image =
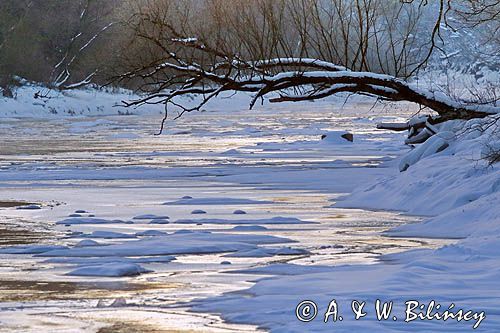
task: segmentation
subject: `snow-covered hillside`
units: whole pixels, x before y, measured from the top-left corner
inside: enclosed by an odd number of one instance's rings
[[[126,101],[134,98],[135,96],[132,92],[124,89],[117,89],[99,90],[91,87],[86,89],[80,89],[61,91],[49,89],[40,84],[30,82],[20,79],[22,85],[14,89],[13,98],[3,97],[0,93],[0,117],[15,117],[56,118],[68,116],[98,116],[143,113],[158,113],[162,111],[162,106],[149,106],[139,109],[126,108],[121,101]]]

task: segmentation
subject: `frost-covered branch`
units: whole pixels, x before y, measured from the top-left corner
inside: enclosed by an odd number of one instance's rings
[[[127,102],[129,106],[155,103],[174,104],[182,108],[182,113],[198,110],[211,99],[226,91],[241,91],[255,93],[249,104],[251,109],[257,100],[270,95],[270,102],[315,100],[343,92],[368,95],[390,101],[408,101],[416,103],[433,110],[439,114],[437,121],[452,119],[469,119],[499,112],[500,108],[486,105],[471,105],[455,101],[441,93],[436,93],[420,89],[404,80],[385,74],[352,71],[345,68],[322,60],[293,58],[276,58],[267,60],[243,61],[229,55],[217,61],[215,65],[203,66],[196,62],[181,58],[175,53],[171,52],[167,60],[160,63],[152,64],[124,74],[116,79],[121,80],[137,78],[158,83],[158,87],[147,85],[148,94],[140,99]],[[194,94],[203,95],[202,103],[193,107],[184,107],[174,100],[177,96]],[[205,48],[194,38],[188,39],[172,39],[172,44],[181,43],[211,55],[216,56],[209,48]],[[171,78],[167,80],[157,80],[160,75]]]

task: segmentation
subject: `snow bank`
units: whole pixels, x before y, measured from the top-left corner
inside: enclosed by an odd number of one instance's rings
[[[498,139],[499,134],[495,131],[495,127],[491,127],[483,133],[478,129],[483,122],[487,122],[489,118],[484,120],[477,119],[466,122],[452,122],[441,125],[442,133],[435,139],[416,148],[400,159],[400,166],[403,161],[412,160],[412,165],[405,173],[394,170],[391,176],[380,180],[367,188],[360,188],[347,198],[336,203],[334,207],[351,208],[365,208],[399,210],[418,215],[436,215],[441,214],[474,201],[484,196],[497,192],[500,188],[499,165],[488,167],[486,161],[481,161],[481,151],[488,143]],[[442,138],[446,138],[449,147],[439,152],[435,149],[435,143],[440,142]],[[454,135],[449,135],[452,130]]]
[[[224,319],[237,323],[258,325],[273,332],[332,332],[366,332],[370,331],[411,332],[470,332],[475,327],[478,332],[500,332],[500,293],[498,286],[500,269],[500,164],[488,165],[488,161],[480,160],[482,147],[491,142],[497,142],[499,133],[493,126],[481,131],[488,119],[443,124],[440,129],[442,135],[415,149],[400,160],[413,162],[403,173],[396,169],[389,178],[382,179],[367,187],[356,191],[334,206],[404,210],[416,214],[431,214],[435,216],[421,223],[401,226],[386,233],[395,236],[410,236],[465,238],[455,243],[435,250],[418,250],[383,256],[380,263],[373,265],[353,265],[330,267],[288,265],[273,265],[235,272],[241,274],[271,275],[245,291],[193,302],[192,307],[197,311],[220,313]],[[418,300],[425,314],[427,304],[434,300],[444,310],[451,307],[454,314],[460,309],[473,311],[477,316],[468,320],[416,320],[405,323],[406,304],[410,300]],[[306,323],[296,319],[296,306],[304,300],[312,300],[318,307],[318,317]],[[376,299],[395,302],[389,320],[378,321],[374,312]],[[331,300],[336,300],[343,321],[324,323],[324,317]],[[352,300],[366,301],[366,317],[355,320],[351,310]],[[444,141],[449,146],[443,150],[436,148],[444,146]]]
[[[71,90],[62,92],[54,90],[50,90],[40,85],[34,83],[24,82],[24,85],[16,89],[14,98],[8,98],[0,96],[0,117],[16,117],[53,118],[69,116],[115,115],[137,113],[162,113],[164,109],[160,106],[149,106],[139,109],[135,109],[127,108],[121,105],[123,100],[128,100],[138,97],[130,91],[124,89],[104,90],[100,90],[92,88]],[[35,98],[35,93],[40,93],[47,96],[43,98]]]

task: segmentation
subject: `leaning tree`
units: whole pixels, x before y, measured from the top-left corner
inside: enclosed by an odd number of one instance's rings
[[[264,0],[242,1],[206,0],[179,3],[175,1],[146,1],[138,5],[137,12],[128,23],[140,47],[127,59],[128,71],[113,78],[119,81],[133,81],[144,94],[140,99],[124,102],[129,106],[161,103],[165,105],[165,116],[160,129],[168,117],[168,106],[176,106],[181,110],[177,117],[187,112],[199,110],[209,101],[224,92],[247,92],[253,94],[249,103],[251,109],[258,101],[268,97],[270,102],[317,100],[340,92],[373,96],[383,101],[409,101],[434,111],[435,115],[417,123],[411,143],[423,142],[434,133],[433,124],[452,119],[468,119],[487,116],[500,111],[493,103],[473,103],[452,99],[443,93],[425,90],[410,82],[412,77],[424,68],[442,41],[441,31],[443,27],[453,29],[449,22],[450,12],[454,11],[454,23],[462,15],[476,27],[495,20],[500,5],[490,0],[476,1],[461,1],[454,10],[450,1],[443,0],[434,2],[420,1],[332,0],[300,0],[282,1]],[[198,105],[188,107],[179,102],[178,96],[202,95]],[[386,125],[381,126],[397,130],[407,129],[408,125]]]

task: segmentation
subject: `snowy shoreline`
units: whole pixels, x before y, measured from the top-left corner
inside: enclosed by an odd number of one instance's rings
[[[425,157],[415,163],[405,172],[399,172],[394,164],[393,174],[368,186],[361,187],[332,207],[385,209],[400,210],[411,214],[434,215],[423,222],[403,225],[385,232],[387,236],[408,237],[455,238],[462,239],[453,244],[434,250],[416,250],[382,256],[379,264],[342,266],[326,268],[324,273],[306,270],[290,271],[289,276],[272,277],[258,281],[242,295],[231,294],[193,303],[195,311],[209,311],[221,314],[223,318],[232,322],[254,324],[274,332],[331,331],[332,327],[341,332],[362,332],[377,329],[395,331],[471,331],[496,331],[500,329],[500,319],[498,311],[500,291],[497,286],[500,270],[500,168],[497,163],[490,166],[480,157],[487,144],[498,144],[500,139],[493,127],[483,131],[480,126],[488,120],[472,120],[467,123],[453,122],[442,124],[440,133],[460,133],[464,127],[469,130],[448,140],[450,146],[442,152]],[[446,323],[438,320],[439,310],[430,310],[433,318],[423,316],[408,321],[408,300],[417,300],[423,304],[436,300],[444,308],[449,305],[454,315],[449,317]],[[315,321],[301,322],[294,315],[294,309],[302,300],[311,300],[319,307]],[[400,319],[377,321],[372,304],[379,298],[394,302],[393,312]],[[344,322],[326,323],[322,321],[332,299],[342,305]],[[352,300],[367,301],[368,317],[354,321],[350,308]],[[462,317],[468,308],[476,310],[474,317]],[[271,275],[274,268],[268,267]],[[400,158],[406,158],[411,152]]]

